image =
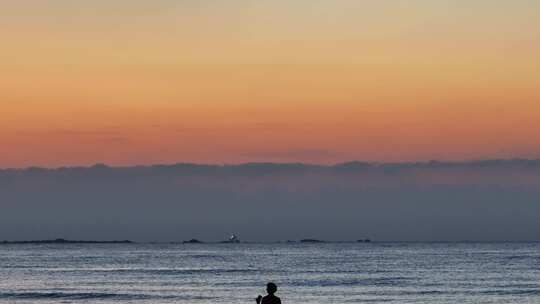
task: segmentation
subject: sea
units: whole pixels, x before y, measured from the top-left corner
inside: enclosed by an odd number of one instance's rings
[[[254,303],[258,294],[264,295],[266,282],[273,281],[279,286],[278,295],[284,303],[480,303],[540,303],[540,243],[351,243],[193,244],[0,244],[0,303],[205,303]]]

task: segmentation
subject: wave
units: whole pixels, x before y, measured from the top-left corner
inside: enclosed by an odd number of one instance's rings
[[[538,256],[532,255],[514,255],[512,256],[508,256],[503,258],[506,260],[527,260],[532,259],[530,260],[538,259]]]
[[[521,296],[536,296],[540,295],[540,289],[499,289],[497,290],[488,290],[479,292],[479,294],[485,295],[500,296],[508,295]]]
[[[294,282],[290,285],[297,286],[317,286],[322,287],[345,286],[357,285],[360,286],[403,286],[407,285],[407,281],[413,280],[413,278],[407,277],[388,277],[386,278],[366,278],[362,279],[352,278],[335,279],[317,280],[303,280]]]
[[[119,300],[157,300],[161,299],[188,300],[206,300],[215,299],[212,297],[193,296],[179,295],[163,295],[141,294],[116,293],[94,292],[76,292],[72,293],[60,292],[0,292],[0,299],[44,300],[48,299],[65,300],[112,300],[110,299]]]
[[[227,273],[242,274],[262,272],[260,270],[247,268],[235,269],[202,269],[192,268],[188,269],[160,268],[52,268],[42,270],[53,272],[71,272],[98,273],[103,272],[107,273],[136,274],[165,275],[186,275]]]

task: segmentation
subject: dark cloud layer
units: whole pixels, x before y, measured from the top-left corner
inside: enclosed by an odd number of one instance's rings
[[[0,239],[14,240],[56,238],[85,239],[130,239],[138,241],[177,241],[186,239],[221,240],[233,232],[248,240],[269,241],[306,238],[317,238],[331,240],[352,240],[368,237],[378,240],[443,240],[456,241],[460,240],[501,241],[540,240],[540,160],[489,160],[461,163],[436,162],[381,164],[353,162],[331,166],[261,163],[222,166],[185,164],[114,168],[103,165],[88,167],[45,169],[37,168],[0,170]]]

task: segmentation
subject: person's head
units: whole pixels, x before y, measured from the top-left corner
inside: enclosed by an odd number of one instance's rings
[[[266,289],[268,293],[269,294],[273,295],[276,291],[277,293],[277,285],[274,283],[271,282],[267,284],[267,288]]]

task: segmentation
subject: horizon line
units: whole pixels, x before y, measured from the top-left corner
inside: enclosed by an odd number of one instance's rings
[[[222,163],[184,162],[164,163],[142,164],[118,165],[113,165],[102,162],[97,162],[92,164],[78,165],[47,166],[33,165],[22,167],[0,167],[0,170],[14,170],[21,171],[35,169],[48,170],[71,169],[90,169],[98,167],[114,169],[139,168],[141,167],[146,168],[161,166],[172,166],[187,165],[200,166],[227,167],[257,165],[298,165],[330,168],[350,164],[361,164],[374,166],[397,165],[427,165],[431,164],[448,165],[459,165],[480,163],[493,162],[540,162],[540,158],[521,158],[491,158],[464,160],[446,160],[436,159],[412,161],[373,161],[353,160],[331,163],[297,162],[283,162],[263,161]]]
[[[259,244],[305,244],[310,245],[333,244],[349,244],[406,243],[540,243],[540,239],[532,240],[465,240],[379,240],[367,239],[370,241],[365,241],[365,239],[351,240],[333,240],[317,239],[273,240],[263,241],[265,240],[246,240],[236,243],[225,240],[220,241],[216,240],[204,241],[193,243],[189,240],[151,241],[136,241],[128,239],[122,240],[92,240],[52,239],[36,239],[34,240],[0,240],[0,245],[21,245],[44,244],[72,245],[82,244],[86,244],[90,245],[95,244],[126,244],[130,245],[145,244],[166,244],[189,245],[224,245]],[[315,242],[308,241],[315,240]]]

